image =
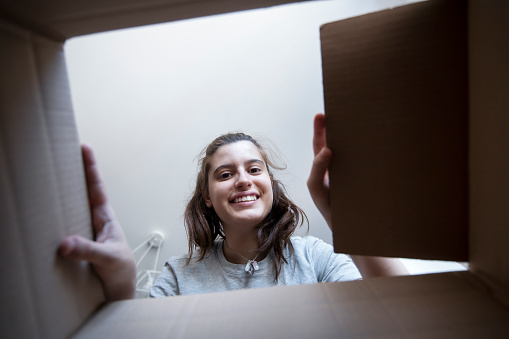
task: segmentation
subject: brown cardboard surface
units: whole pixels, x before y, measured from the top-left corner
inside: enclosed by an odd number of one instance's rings
[[[0,73],[0,152],[1,160],[0,201],[2,221],[2,234],[0,238],[1,276],[0,283],[0,337],[38,337],[57,338],[67,336],[89,316],[103,301],[102,288],[87,265],[63,261],[56,256],[56,250],[64,235],[79,234],[91,237],[90,220],[78,140],[71,105],[62,45],[45,39],[0,20]]]
[[[99,337],[116,338],[134,337],[167,338],[220,338],[258,338],[263,337],[290,338],[501,338],[509,335],[508,311],[487,296],[474,277],[468,272],[452,273],[409,277],[381,278],[362,281],[253,289],[203,295],[135,300],[110,304],[93,317],[76,334],[73,338],[95,338]]]
[[[277,0],[251,0],[247,1],[227,0],[203,0],[199,1],[181,0],[98,0],[94,1],[88,0],[70,1],[62,0],[42,1],[20,0],[1,0],[0,5],[0,14],[15,19],[59,40],[76,36],[111,30],[172,21],[204,16],[265,7],[299,1]]]
[[[509,256],[509,177],[509,50],[509,1],[471,1],[469,11],[469,25],[470,119],[470,263],[472,271],[492,278],[509,306],[509,266],[508,262]]]
[[[330,169],[332,214],[335,247],[337,251],[353,254],[466,261],[468,256],[468,107],[466,1],[432,1],[414,4],[325,25],[321,29],[325,107],[327,123],[327,140],[334,156]]]

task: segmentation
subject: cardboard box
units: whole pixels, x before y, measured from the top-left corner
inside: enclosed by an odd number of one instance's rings
[[[503,0],[431,1],[375,13],[323,27],[324,82],[329,143],[337,153],[331,173],[332,185],[345,184],[332,192],[333,204],[340,203],[334,216],[335,240],[338,250],[348,249],[351,254],[386,255],[403,257],[469,259],[470,269],[464,272],[373,279],[351,282],[279,287],[160,299],[123,301],[104,305],[100,284],[87,264],[64,261],[55,252],[64,235],[77,233],[92,237],[82,166],[63,53],[63,42],[69,37],[106,30],[277,4],[286,1],[212,1],[190,2],[158,1],[0,1],[0,212],[2,223],[1,250],[0,333],[1,338],[128,337],[221,337],[430,338],[509,338],[509,268],[508,259],[509,151],[509,73],[506,63],[509,58],[509,4]],[[333,58],[349,56],[336,38],[351,44],[355,56],[350,66]],[[362,242],[371,233],[383,241]],[[414,53],[421,46],[430,54]],[[365,97],[380,92],[379,100]],[[348,225],[340,221],[347,212]],[[437,44],[426,45],[430,36]],[[362,227],[342,227],[355,225],[358,218]],[[364,198],[372,204],[367,211]],[[428,59],[434,67],[428,73]],[[438,73],[443,83],[433,79]],[[402,51],[405,59],[395,58]],[[344,79],[337,79],[336,68]]]
[[[336,250],[350,253],[412,258],[464,261],[468,261],[468,200],[468,81],[467,8],[463,1],[424,2],[324,25],[321,29],[326,121],[330,129],[327,138],[334,155],[331,171],[335,176],[331,181],[331,198],[335,205],[332,211],[333,223],[339,226],[334,233],[334,243]]]

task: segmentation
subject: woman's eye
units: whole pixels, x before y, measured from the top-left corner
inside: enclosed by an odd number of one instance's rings
[[[261,169],[256,167],[252,168],[249,170],[249,173],[253,174],[261,172]]]
[[[222,173],[219,175],[219,179],[225,179],[229,178],[232,174],[228,172],[224,172],[226,173]]]

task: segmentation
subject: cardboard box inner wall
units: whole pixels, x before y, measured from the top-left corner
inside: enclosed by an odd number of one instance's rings
[[[345,283],[322,284],[248,290],[197,296],[118,302],[104,306],[100,284],[88,265],[61,260],[55,253],[59,243],[66,234],[81,234],[92,238],[79,146],[71,104],[62,46],[65,38],[104,30],[165,21],[162,17],[186,8],[188,17],[239,9],[229,1],[191,2],[162,1],[145,3],[148,11],[166,13],[151,20],[140,1],[73,2],[57,1],[38,2],[0,1],[0,169],[0,210],[2,218],[1,254],[0,337],[32,338],[99,337],[189,337],[194,335],[252,337],[263,335],[295,337],[311,334],[322,337],[509,337],[507,290],[509,284],[508,245],[509,166],[508,101],[509,9],[506,1],[470,1],[468,6],[468,118],[452,113],[446,126],[439,125],[437,115],[421,130],[426,131],[437,120],[439,141],[449,140],[443,128],[451,128],[458,152],[450,164],[461,173],[451,178],[455,183],[449,199],[441,200],[457,209],[459,218],[442,225],[459,234],[459,247],[452,252],[464,255],[466,242],[471,268],[468,272],[406,277],[375,279]],[[432,8],[437,4],[438,17],[465,13],[465,2],[433,1]],[[359,21],[370,25],[380,19],[380,13],[374,13],[372,22],[368,16],[347,21],[353,28]],[[388,133],[386,123],[403,117],[388,114],[379,121],[380,134]],[[468,124],[467,169],[462,169],[465,131],[459,127]],[[369,139],[374,129],[358,124],[359,132]],[[416,5],[408,5],[417,11],[417,22],[428,15]],[[461,41],[450,42],[445,31],[440,37],[458,48],[464,48]],[[351,253],[371,253],[371,248],[351,247]],[[402,257],[412,251],[407,249],[386,254]],[[467,213],[468,220],[459,231],[456,223]],[[391,177],[381,176],[381,186],[390,187]],[[427,168],[441,176],[446,168]],[[449,160],[450,148],[441,153],[444,161]],[[459,64],[451,69],[463,69],[464,58],[460,56]],[[461,193],[465,188],[468,199],[466,208]],[[398,28],[407,36],[412,26]],[[409,116],[406,122],[415,127],[415,117]],[[429,250],[415,249],[427,258]],[[391,47],[392,37],[380,49]],[[331,180],[341,177],[332,169]],[[408,66],[407,73],[421,71]],[[368,28],[361,26],[349,35]],[[352,163],[361,175],[363,169]],[[409,184],[414,185],[414,177],[409,177]],[[366,46],[367,56],[374,52]],[[399,158],[390,151],[386,156]],[[358,74],[360,65],[351,71]],[[466,228],[469,240],[463,239]],[[466,174],[469,183],[462,184]],[[449,6],[457,6],[451,14]],[[379,166],[388,166],[380,159]]]
[[[87,265],[68,262],[56,257],[56,250],[61,239],[66,235],[75,233],[92,238],[86,193],[76,130],[67,79],[62,43],[49,40],[37,34],[4,22],[0,22],[1,69],[0,86],[0,120],[1,192],[0,205],[2,220],[2,234],[0,242],[0,255],[2,259],[2,289],[1,310],[2,328],[10,329],[13,323],[17,325],[15,333],[22,337],[29,337],[36,333],[43,337],[60,337],[75,330],[103,300],[101,286]]]

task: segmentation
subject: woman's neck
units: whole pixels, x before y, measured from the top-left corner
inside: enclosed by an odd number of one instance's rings
[[[225,257],[229,262],[237,264],[246,264],[248,260],[254,260],[259,261],[266,257],[266,253],[262,253],[258,254],[258,242],[256,236],[247,236],[246,234],[242,235],[229,232],[225,232],[226,239],[223,243],[223,252]]]

